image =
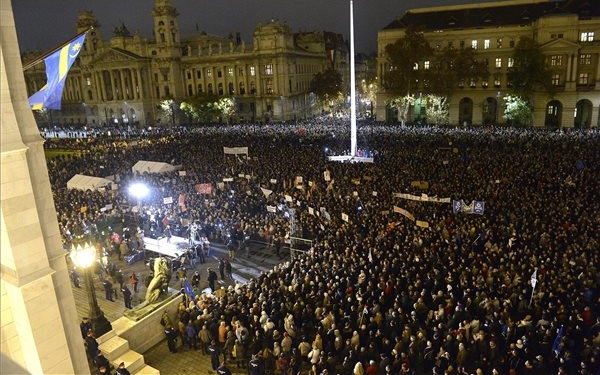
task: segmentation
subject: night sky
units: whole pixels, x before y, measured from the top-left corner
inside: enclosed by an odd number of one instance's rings
[[[349,40],[349,0],[171,0],[171,4],[179,11],[178,21],[183,37],[196,31],[196,24],[200,31],[205,31],[209,34],[223,36],[234,35],[239,31],[245,43],[251,43],[253,30],[260,23],[265,23],[273,19],[287,22],[293,31],[331,31],[343,34]],[[78,13],[85,10],[92,10],[100,24],[103,37],[106,41],[112,34],[113,28],[123,22],[133,34],[138,29],[143,37],[148,38],[152,36],[152,11],[154,0],[12,0],[16,26],[21,51],[36,49],[46,51],[74,36],[76,32],[75,25]],[[471,3],[475,1],[463,0],[354,0],[355,46],[356,52],[372,53],[377,51],[377,32],[410,8],[442,5]]]

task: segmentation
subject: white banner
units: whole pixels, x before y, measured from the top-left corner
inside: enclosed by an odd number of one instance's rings
[[[235,155],[242,154],[248,155],[248,147],[223,147],[224,153],[225,154],[231,154]]]
[[[430,197],[425,194],[423,194],[420,196],[410,194],[400,193],[393,193],[393,197],[417,201],[431,202],[444,203],[451,203],[451,198],[446,198]]]
[[[266,209],[267,207],[267,212],[277,213],[276,212],[276,207],[274,206],[267,206]]]
[[[270,179],[270,183],[275,184],[277,183],[277,179]]]
[[[163,198],[163,203],[166,204],[172,204],[173,202],[173,198],[171,197],[167,197]]]
[[[330,181],[331,179],[330,173],[327,169],[325,172],[324,170],[324,180],[326,181]]]
[[[415,218],[411,213],[406,210],[396,206],[393,207],[394,212],[399,213],[403,215],[414,222]]]
[[[234,179],[231,177],[227,177],[229,178],[223,178],[223,182],[233,182]]]
[[[346,222],[350,221],[349,220],[349,218],[347,214],[343,213],[341,215],[342,220]]]
[[[285,195],[285,200],[288,202],[292,202],[293,200],[293,198],[289,195]]]
[[[260,187],[262,188],[260,188],[265,197],[268,197],[272,192],[273,191],[265,188]]]
[[[186,171],[178,171],[179,176],[186,176],[187,172],[186,174]]]
[[[309,214],[314,216],[315,214],[314,208],[313,208],[309,206],[308,209]]]

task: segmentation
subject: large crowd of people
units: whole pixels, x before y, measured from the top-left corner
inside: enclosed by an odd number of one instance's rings
[[[551,131],[504,128],[473,128],[405,127],[376,124],[360,125],[359,151],[374,157],[374,163],[330,162],[326,155],[348,153],[349,129],[343,120],[322,119],[298,124],[177,129],[140,136],[104,135],[91,138],[48,138],[48,147],[81,151],[75,156],[50,158],[48,164],[59,221],[65,239],[109,215],[123,216],[136,203],[126,190],[132,182],[144,182],[152,193],[143,200],[144,210],[161,212],[171,219],[198,223],[208,237],[225,228],[249,233],[267,239],[282,232],[314,241],[309,251],[244,284],[238,284],[218,299],[199,297],[182,307],[174,325],[192,325],[203,353],[210,355],[210,346],[217,347],[229,365],[248,366],[249,374],[532,374],[599,374],[600,368],[599,262],[600,216],[600,133],[596,131]],[[119,186],[117,190],[88,191],[66,190],[66,182],[76,173],[113,178]],[[164,174],[133,174],[131,167],[139,160],[161,161],[182,167],[177,171]],[[225,154],[223,147],[248,147],[248,156]],[[483,213],[474,214],[468,202],[484,202]],[[210,184],[211,192],[198,193],[196,184]],[[453,201],[466,202],[467,209],[454,209]],[[173,197],[173,203],[164,205],[164,197]]]

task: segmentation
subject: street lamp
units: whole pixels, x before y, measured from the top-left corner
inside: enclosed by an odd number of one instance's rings
[[[89,307],[90,312],[89,317],[91,322],[95,337],[99,337],[112,330],[111,324],[104,315],[99,306],[97,301],[91,272],[92,266],[96,260],[96,250],[92,244],[88,243],[84,243],[82,247],[81,243],[72,247],[70,254],[70,258],[76,266],[82,269],[85,276],[85,284],[88,297]]]

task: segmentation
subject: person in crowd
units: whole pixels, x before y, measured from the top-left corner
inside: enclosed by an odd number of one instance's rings
[[[132,272],[129,277],[130,283],[132,285],[134,293],[137,293],[138,291],[138,284],[139,280],[137,275],[134,270]]]
[[[83,317],[81,322],[80,323],[80,331],[83,339],[85,340],[88,334],[88,332],[92,331],[92,325],[88,317]]]
[[[176,348],[177,341],[177,337],[178,335],[172,325],[168,324],[164,327],[165,338],[166,337],[169,350],[172,353],[177,353],[177,346]]]
[[[125,367],[125,363],[124,362],[120,362],[115,371],[116,371],[116,375],[131,375],[130,371]]]
[[[132,308],[132,294],[129,288],[125,285],[123,285],[121,291],[123,295],[124,300],[125,308],[130,309]]]
[[[110,301],[113,301],[114,303],[113,295],[114,291],[113,289],[113,285],[109,279],[107,275],[102,282],[105,292],[105,298]]]

